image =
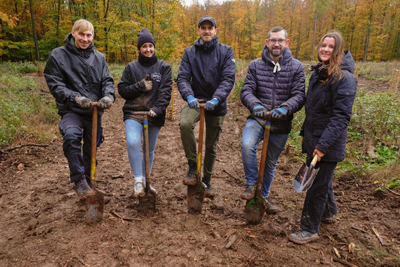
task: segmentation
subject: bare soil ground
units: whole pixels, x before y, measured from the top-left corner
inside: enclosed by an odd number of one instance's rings
[[[375,191],[377,186],[370,180],[358,180],[349,172],[334,179],[334,187],[339,209],[336,223],[331,225],[321,224],[320,240],[302,246],[291,243],[286,236],[292,232],[298,230],[300,217],[305,194],[295,193],[291,181],[302,163],[292,162],[290,149],[286,150],[280,158],[276,176],[272,186],[271,200],[282,209],[277,215],[265,215],[260,225],[247,225],[244,216],[245,201],[238,198],[245,184],[240,152],[241,133],[246,121],[244,107],[237,103],[230,103],[219,145],[218,157],[212,182],[215,194],[214,199],[205,199],[202,215],[187,214],[186,189],[181,180],[186,174],[187,166],[179,134],[179,112],[183,102],[176,92],[176,118],[167,121],[159,136],[152,175],[153,184],[158,191],[157,210],[154,214],[141,214],[138,210],[138,201],[132,197],[133,180],[127,155],[122,111],[123,99],[117,98],[115,105],[103,115],[103,123],[106,139],[98,151],[98,165],[96,175],[98,187],[106,192],[106,201],[103,222],[88,225],[84,219],[84,207],[69,182],[69,169],[63,153],[61,139],[57,138],[46,147],[28,146],[12,150],[3,149],[0,154],[0,266],[221,266],[400,266],[400,196],[390,192]],[[374,87],[371,81],[360,79],[359,85]],[[387,90],[389,84],[379,85],[375,91]],[[43,77],[34,77],[44,86]],[[354,253],[348,251],[352,243],[355,247]],[[56,125],[53,134],[58,135]]]

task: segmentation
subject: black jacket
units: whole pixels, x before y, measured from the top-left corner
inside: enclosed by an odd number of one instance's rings
[[[252,112],[255,105],[260,104],[270,111],[275,108],[282,107],[288,110],[287,116],[283,119],[272,119],[271,126],[271,132],[284,134],[290,132],[292,126],[293,114],[303,107],[305,100],[305,77],[304,68],[301,62],[293,58],[290,50],[287,46],[278,62],[281,68],[280,71],[273,72],[275,66],[272,61],[269,55],[269,48],[265,46],[262,54],[262,58],[257,59],[251,62],[249,66],[247,76],[240,95],[242,103]],[[251,115],[249,117],[257,120],[260,124],[264,126],[265,122]]]
[[[305,107],[306,115],[304,123],[301,132],[303,136],[303,151],[311,156],[315,148],[320,150],[326,154],[322,157],[322,161],[333,162],[343,161],[345,154],[345,148],[347,137],[347,130],[352,112],[352,108],[356,93],[357,85],[357,81],[353,74],[355,64],[350,52],[346,51],[345,56],[342,61],[341,68],[345,77],[334,83],[332,76],[325,85],[321,84],[318,80],[318,74],[321,63],[311,68],[315,71],[310,78]]]
[[[207,101],[213,98],[219,99],[219,103],[213,111],[205,110],[208,115],[221,116],[227,114],[227,105],[226,100],[234,85],[236,65],[235,64],[234,53],[231,47],[218,42],[217,35],[211,42],[202,44],[200,37],[192,46],[186,48],[180,66],[177,79],[178,89],[183,99],[186,100],[188,95],[192,95],[200,99]]]
[[[149,124],[154,125],[163,126],[165,122],[165,112],[171,98],[172,84],[172,76],[171,67],[165,62],[158,59],[154,54],[153,58],[146,58],[140,54],[139,60],[129,63],[126,67],[122,75],[122,77],[118,85],[118,92],[126,101],[123,108],[124,115],[123,119],[133,119],[142,122],[142,116],[133,115],[133,111],[148,111],[151,109],[158,115],[155,117],[148,117]],[[152,90],[147,91],[139,85],[139,82],[147,76],[149,75],[153,85]]]
[[[69,112],[85,115],[91,115],[92,111],[87,109],[83,109],[78,106],[75,101],[75,97],[79,94],[91,99],[93,101],[99,101],[102,97],[111,95],[115,98],[114,80],[109,71],[105,56],[101,53],[95,50],[92,42],[88,48],[84,50],[77,48],[74,43],[74,38],[70,32],[64,41],[65,46],[54,49],[50,54],[44,72],[45,78],[48,86],[52,94],[55,98],[58,109],[58,113],[62,115]],[[102,110],[99,110],[99,115],[102,115]]]

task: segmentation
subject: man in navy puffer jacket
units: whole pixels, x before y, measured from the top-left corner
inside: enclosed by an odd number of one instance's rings
[[[255,185],[257,181],[258,172],[256,152],[258,145],[263,140],[265,121],[263,118],[269,111],[272,112],[271,131],[268,144],[267,156],[263,180],[262,194],[267,207],[267,212],[271,214],[277,212],[279,209],[268,200],[271,184],[273,180],[276,168],[278,158],[285,146],[291,129],[293,114],[303,107],[305,99],[305,79],[304,68],[300,61],[293,58],[291,52],[287,46],[289,43],[286,30],[282,27],[275,27],[270,30],[261,58],[254,60],[249,66],[247,76],[241,92],[241,101],[251,112],[243,132],[241,152],[246,181],[246,187],[241,196],[244,199],[250,199],[254,197],[255,189]]]
[[[224,118],[227,113],[227,105],[226,100],[234,85],[236,67],[233,49],[229,46],[218,42],[217,31],[218,31],[215,19],[206,15],[200,19],[198,25],[198,33],[200,37],[193,45],[185,49],[177,79],[178,89],[183,99],[189,103],[182,108],[180,119],[180,129],[182,142],[188,162],[189,168],[187,176],[183,182],[187,185],[193,185],[197,182],[194,177],[196,172],[196,161],[197,157],[196,142],[193,131],[195,125],[199,120],[200,113],[199,106],[199,99],[206,102],[205,110],[206,138],[205,142],[206,148],[204,159],[203,177],[202,181],[207,186],[206,191],[206,195],[211,196],[211,190],[210,181],[217,153],[217,144],[222,129]]]

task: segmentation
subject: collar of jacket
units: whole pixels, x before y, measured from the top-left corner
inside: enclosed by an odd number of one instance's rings
[[[215,49],[216,45],[218,42],[218,36],[215,36],[214,39],[207,43],[203,43],[200,38],[195,41],[194,45],[200,49],[206,51],[211,51]]]
[[[280,66],[283,66],[289,62],[292,58],[292,54],[289,48],[287,47],[286,47],[278,61],[278,64],[279,62]],[[269,48],[265,45],[264,46],[262,54],[262,59],[270,64],[274,65],[274,63],[272,63],[272,58],[271,60]]]
[[[87,49],[81,49],[75,46],[75,40],[71,33],[69,33],[65,39],[64,41],[65,45],[66,48],[73,53],[86,57],[86,58],[90,56],[94,49],[94,46],[93,41]]]
[[[155,52],[152,57],[147,57],[143,55],[139,52],[139,56],[138,60],[141,65],[146,66],[150,66],[154,65],[157,61],[157,57]]]

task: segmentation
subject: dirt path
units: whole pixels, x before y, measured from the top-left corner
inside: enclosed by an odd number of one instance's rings
[[[243,212],[245,202],[238,198],[245,184],[240,153],[241,132],[244,128],[246,111],[241,105],[231,103],[219,145],[218,157],[212,182],[216,196],[213,200],[206,199],[201,216],[187,214],[186,197],[186,188],[181,181],[187,167],[179,134],[179,111],[174,121],[167,120],[158,140],[152,176],[154,185],[159,192],[156,213],[149,217],[138,212],[138,203],[132,196],[133,180],[127,155],[122,110],[123,100],[118,97],[116,103],[103,117],[106,139],[98,151],[98,166],[96,176],[99,188],[107,192],[104,219],[101,223],[88,225],[83,218],[85,212],[69,181],[67,162],[63,155],[61,139],[57,139],[47,147],[28,147],[0,153],[0,230],[0,266],[214,266],[314,266],[318,265],[339,266],[350,263],[360,266],[400,266],[400,205],[399,196],[389,193],[376,193],[373,181],[355,180],[351,174],[344,174],[333,182],[340,212],[335,225],[322,225],[319,240],[308,245],[299,246],[287,241],[287,235],[298,229],[304,194],[295,193],[292,187],[292,179],[301,164],[290,162],[290,155],[285,154],[280,157],[277,173],[272,188],[271,199],[283,210],[276,215],[265,215],[260,225],[246,225]],[[176,93],[176,110],[180,111],[183,102]],[[382,235],[382,245],[374,233],[372,227]],[[355,244],[355,253],[349,254],[349,243]],[[235,242],[227,249],[226,244],[235,238]],[[135,220],[130,221],[119,218],[114,214]]]

